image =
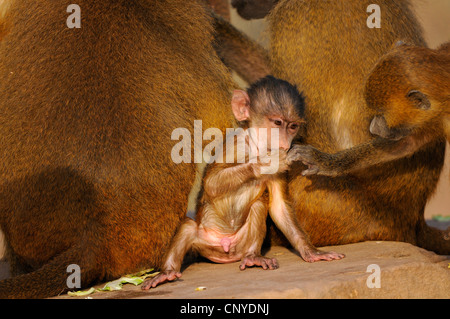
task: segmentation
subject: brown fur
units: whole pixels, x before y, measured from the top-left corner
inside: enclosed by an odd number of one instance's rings
[[[228,0],[201,0],[207,5],[214,20],[215,37],[214,42],[214,48],[224,64],[229,68],[234,71],[245,81],[250,84],[270,74],[270,64],[268,54],[264,48],[237,29],[230,23],[230,9]]]
[[[361,170],[366,170],[374,166],[393,161],[412,155],[431,143],[441,140],[444,135],[450,141],[450,54],[447,43],[438,50],[432,50],[427,48],[403,45],[394,49],[382,58],[371,73],[366,84],[365,97],[369,107],[380,113],[373,119],[370,127],[373,134],[384,135],[368,142],[334,154],[326,154],[310,146],[302,146],[295,148],[299,158],[309,166],[308,170],[304,171],[302,175],[310,175],[314,174],[330,176],[342,176],[346,174],[362,174]],[[429,232],[438,240],[434,241],[434,249],[447,255],[450,251],[450,242],[448,238],[449,229],[443,232],[425,227],[424,231]]]
[[[382,136],[368,142],[334,154],[325,154],[310,146],[303,146],[296,149],[302,159],[315,169],[312,173],[330,176],[338,176],[351,173],[413,154],[425,145],[440,139],[444,136],[450,141],[449,127],[450,103],[450,52],[445,49],[446,44],[440,50],[432,50],[427,48],[403,45],[384,55],[371,73],[366,84],[365,97],[369,107],[377,111],[380,115],[375,116],[371,123],[371,130],[373,134]]]
[[[9,24],[6,19],[5,17],[6,13],[9,9],[11,1],[12,0],[5,0],[1,2],[0,3],[0,41],[5,37],[9,30]]]
[[[212,48],[213,30],[211,20],[202,6],[194,1],[103,1],[81,0],[77,2],[81,9],[81,29],[68,29],[66,25],[68,1],[38,1],[12,1],[6,19],[12,26],[0,44],[0,143],[3,154],[0,164],[0,226],[6,237],[10,261],[15,273],[32,272],[0,282],[0,297],[23,298],[53,296],[66,290],[67,266],[76,263],[81,269],[83,287],[99,280],[108,280],[150,266],[160,266],[163,254],[186,212],[187,197],[195,175],[195,165],[175,165],[170,158],[172,130],[181,126],[192,130],[194,119],[203,119],[203,128],[230,126],[232,117],[227,107],[233,85],[227,72]]]
[[[229,1],[227,0],[203,0],[213,11],[214,12],[219,15],[223,18],[228,21],[230,21],[230,16],[231,16],[230,12],[230,8]]]
[[[270,62],[267,51],[261,46],[242,33],[225,20],[219,17],[215,16],[214,25],[216,31],[215,42],[215,48],[219,56],[227,67],[233,70],[244,80],[250,84],[270,74],[271,73]]]
[[[423,130],[432,130],[435,137],[444,136],[450,138],[450,128],[448,120],[450,113],[450,52],[447,48],[448,44],[444,44],[441,49],[434,50],[423,47],[404,45],[398,46],[381,59],[370,75],[366,84],[365,97],[369,107],[382,114],[385,120],[388,131],[401,130],[407,135]]]
[[[365,79],[379,58],[397,41],[402,39],[417,45],[425,45],[420,27],[410,7],[409,1],[384,0],[377,2],[382,8],[382,29],[369,29],[366,24],[367,16],[366,8],[373,1],[349,0],[323,1],[285,0],[278,3],[269,16],[271,32],[271,58],[275,75],[297,85],[305,93],[307,106],[307,143],[323,151],[333,153],[372,140],[368,127],[376,112],[368,108],[363,95]],[[293,168],[289,185],[291,198],[301,225],[310,236],[313,243],[318,246],[344,244],[368,240],[384,240],[405,241],[441,253],[450,253],[443,248],[441,235],[425,224],[423,214],[425,205],[435,188],[443,165],[445,142],[440,139],[417,151],[413,156],[362,171],[356,176],[346,176],[333,179],[321,176],[305,178],[301,174],[305,167],[300,164]]]

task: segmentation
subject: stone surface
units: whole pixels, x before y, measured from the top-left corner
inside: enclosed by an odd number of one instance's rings
[[[204,261],[191,264],[186,267],[180,280],[162,285],[148,291],[141,291],[140,286],[124,285],[123,290],[112,292],[97,292],[89,296],[94,299],[115,298],[140,298],[159,299],[163,298],[186,299],[246,298],[259,299],[269,298],[273,299],[282,298],[445,298],[450,299],[450,256],[440,256],[409,244],[398,242],[366,242],[362,243],[322,248],[346,254],[346,258],[338,261],[310,263],[306,263],[294,252],[282,247],[274,247],[265,255],[277,258],[281,268],[272,271],[254,267],[241,272],[238,268],[239,263],[227,264],[216,264]],[[368,288],[367,282],[372,273],[367,271],[368,265],[377,264],[380,269],[380,280],[381,288]],[[63,295],[56,298],[86,298]],[[206,287],[205,291],[197,291],[196,287]],[[96,286],[100,289],[104,284]]]
[[[345,254],[346,258],[338,261],[310,263],[304,262],[294,251],[281,247],[273,247],[265,255],[279,259],[280,268],[274,271],[251,268],[241,272],[238,268],[239,263],[227,264],[215,264],[204,260],[187,265],[180,280],[162,285],[148,291],[141,291],[140,286],[124,285],[123,290],[112,292],[97,292],[88,296],[94,299],[139,298],[159,299],[164,298],[186,299],[223,298],[388,298],[439,298],[450,299],[450,256],[441,256],[406,243],[398,242],[365,242],[354,244],[320,248],[324,250],[331,250]],[[367,288],[367,280],[372,274],[366,270],[371,263],[380,266],[381,288]],[[8,263],[0,260],[0,280],[9,277]],[[427,221],[430,225],[442,229],[449,227],[450,223],[446,222]],[[206,290],[196,291],[196,287],[206,287]],[[56,298],[79,298],[63,295]],[[103,282],[95,288],[103,288]]]

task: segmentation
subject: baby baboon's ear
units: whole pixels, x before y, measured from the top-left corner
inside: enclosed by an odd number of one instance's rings
[[[248,95],[247,92],[240,90],[234,90],[231,105],[232,103],[232,110],[235,117],[237,121],[245,121],[249,119],[250,115],[250,100]]]
[[[414,105],[417,108],[422,110],[426,110],[430,109],[431,105],[431,104],[427,96],[423,93],[417,90],[412,90],[408,92],[407,97]]]

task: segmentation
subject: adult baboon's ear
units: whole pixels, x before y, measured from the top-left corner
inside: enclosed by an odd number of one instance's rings
[[[417,108],[422,110],[426,110],[430,109],[431,105],[431,103],[428,98],[425,94],[417,90],[412,90],[408,92],[407,97],[414,105]]]
[[[411,44],[406,41],[402,40],[399,40],[395,42],[391,45],[390,50],[392,50],[399,47],[406,46],[410,46]]]

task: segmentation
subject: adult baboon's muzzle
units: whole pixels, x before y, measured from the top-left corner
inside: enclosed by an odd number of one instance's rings
[[[379,115],[375,116],[371,122],[370,127],[370,133],[381,137],[384,138],[392,140],[399,140],[409,134],[409,130],[404,129],[400,128],[389,128],[385,119],[384,116]]]

